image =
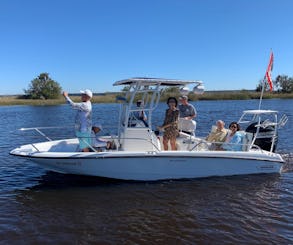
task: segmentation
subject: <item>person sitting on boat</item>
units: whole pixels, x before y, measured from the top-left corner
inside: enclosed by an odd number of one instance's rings
[[[83,91],[79,91],[81,92],[81,98],[82,102],[80,103],[75,103],[69,98],[68,94],[69,93],[65,91],[64,90],[63,95],[68,103],[72,106],[73,109],[77,110],[76,116],[75,119],[75,133],[78,138],[81,151],[85,152],[89,152],[89,148],[91,145],[91,139],[92,117],[92,106],[91,101],[90,101],[93,95],[91,91],[87,89]]]
[[[98,134],[101,130],[102,127],[99,124],[98,126],[94,126],[92,127],[92,131],[94,135],[92,138],[92,144],[93,148],[97,150],[98,151],[103,151],[103,149],[107,149],[107,150],[112,148],[112,144],[111,141],[104,140],[100,138]]]
[[[135,118],[142,121],[147,128],[148,126],[147,121],[147,117],[145,112],[142,110],[137,110],[139,111],[135,111],[134,114]],[[136,103],[138,109],[143,108],[144,105],[142,100],[138,100]]]
[[[168,150],[168,144],[170,140],[171,150],[177,150],[176,143],[176,137],[177,137],[179,133],[178,129],[179,111],[177,108],[177,103],[178,103],[175,97],[169,97],[167,101],[169,108],[166,110],[165,117],[163,125],[158,127],[158,130],[164,130],[163,138],[163,142],[164,150]]]
[[[225,125],[224,121],[220,120],[219,119],[216,123],[216,126],[213,126],[211,131],[209,135],[206,138],[207,141],[212,143],[211,148],[211,149],[215,150],[219,150],[222,144],[225,140],[227,135],[227,130],[225,129]]]
[[[180,119],[179,124],[180,130],[185,133],[194,135],[194,133],[196,126],[196,122],[193,120],[196,116],[197,112],[194,106],[189,103],[188,100],[188,96],[184,95],[179,98],[180,102],[179,109],[180,114],[179,115]]]
[[[222,149],[229,151],[241,151],[242,149],[242,145],[243,137],[241,133],[237,131],[240,131],[240,125],[236,122],[231,122],[229,126],[230,131],[227,136],[225,141],[222,146]]]

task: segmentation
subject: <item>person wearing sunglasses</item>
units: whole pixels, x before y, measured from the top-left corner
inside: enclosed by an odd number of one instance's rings
[[[179,133],[178,126],[179,114],[179,110],[177,109],[177,105],[178,103],[175,97],[169,97],[167,101],[167,104],[169,108],[166,110],[165,117],[163,125],[158,127],[158,130],[162,131],[163,130],[164,131],[163,138],[163,142],[164,150],[168,150],[168,144],[170,140],[171,150],[177,150],[176,143],[176,137],[177,137]]]
[[[225,142],[222,146],[223,149],[229,151],[241,151],[242,149],[242,143],[243,139],[242,134],[238,131],[240,131],[240,127],[238,123],[236,122],[232,122],[231,124],[230,122],[229,129],[230,131],[227,136]]]

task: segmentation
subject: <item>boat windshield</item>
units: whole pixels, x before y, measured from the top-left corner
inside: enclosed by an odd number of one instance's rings
[[[244,111],[242,116],[241,117],[238,122],[241,126],[241,128],[246,128],[250,125],[254,123],[258,123],[260,124],[264,122],[272,124],[276,124],[277,122],[277,111],[265,110],[247,110],[249,111]]]

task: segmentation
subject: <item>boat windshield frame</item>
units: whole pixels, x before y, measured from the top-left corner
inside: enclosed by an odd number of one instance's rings
[[[254,133],[251,145],[255,145],[254,144],[257,138],[263,138],[260,134],[260,130],[261,128],[265,128],[271,126],[274,128],[273,133],[271,145],[270,152],[272,152],[274,148],[276,142],[275,142],[278,136],[278,111],[272,110],[245,110],[242,115],[238,121],[238,124],[243,125],[251,125],[252,123],[256,123],[255,128],[256,126],[256,132]],[[251,116],[251,120],[243,120],[247,117],[245,116]]]

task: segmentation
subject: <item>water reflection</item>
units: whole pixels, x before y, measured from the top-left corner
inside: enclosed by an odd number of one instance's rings
[[[284,217],[282,208],[280,209],[281,200],[280,189],[282,184],[280,175],[266,175],[244,176],[190,180],[147,182],[128,182],[97,178],[89,178],[51,173],[47,173],[39,180],[39,184],[29,189],[18,193],[14,204],[18,214],[14,222],[20,223],[25,228],[25,233],[33,239],[44,237],[54,232],[54,236],[50,238],[49,242],[62,241],[64,232],[71,241],[87,243],[89,242],[134,243],[152,242],[160,244],[173,243],[191,243],[206,242],[215,243],[226,240],[237,243],[242,242],[257,243],[261,234],[262,243],[281,242],[289,242],[282,234],[288,232],[286,225],[289,219]]]

